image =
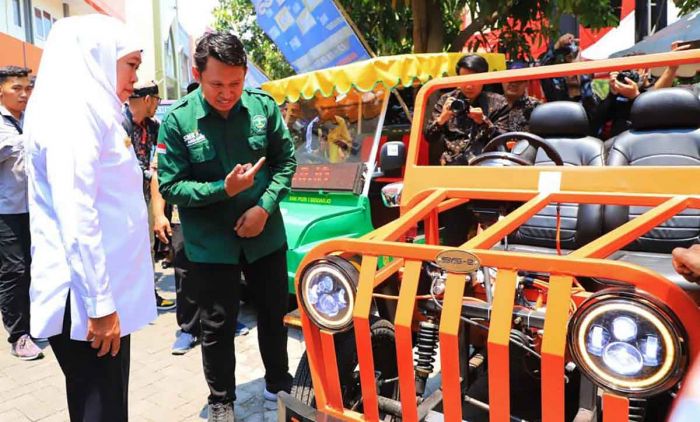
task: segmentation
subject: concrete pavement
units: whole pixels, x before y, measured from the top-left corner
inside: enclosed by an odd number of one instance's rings
[[[202,371],[201,352],[199,346],[184,356],[173,356],[169,351],[175,338],[176,324],[174,310],[160,314],[154,323],[132,336],[130,388],[130,422],[199,421],[206,420],[206,401],[208,390]],[[25,363],[9,354],[10,346],[6,341],[0,341],[0,422],[23,422],[27,421],[58,422],[69,421],[68,417],[63,376],[48,343],[40,345],[44,348],[45,359]],[[258,351],[254,312],[247,306],[243,306],[239,319],[251,328],[250,334],[235,339],[237,358],[236,376],[238,385],[235,412],[237,421],[276,421],[276,403],[267,402],[262,398],[264,369]],[[300,331],[290,330],[288,345],[290,361],[290,370],[292,376],[305,349]],[[174,281],[172,269],[164,270],[158,287],[164,297],[174,299]],[[2,329],[2,340],[6,338]]]

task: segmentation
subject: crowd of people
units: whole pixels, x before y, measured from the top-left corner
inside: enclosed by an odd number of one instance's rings
[[[175,105],[162,125],[153,117],[161,99],[155,82],[136,84],[142,48],[119,21],[105,16],[65,18],[55,25],[46,44],[35,86],[30,69],[13,66],[0,67],[0,275],[0,307],[12,354],[25,361],[43,357],[38,343],[48,340],[64,374],[71,421],[125,421],[128,417],[130,334],[154,320],[158,310],[176,309],[179,331],[171,352],[182,355],[201,342],[205,378],[210,388],[209,420],[232,421],[235,396],[235,363],[234,336],[248,331],[237,319],[241,293],[241,274],[245,275],[252,306],[256,307],[260,350],[266,370],[264,398],[275,401],[278,392],[292,388],[286,349],[287,335],[282,319],[287,309],[286,237],[278,204],[289,189],[296,166],[291,139],[273,99],[260,91],[243,89],[247,63],[242,44],[235,36],[221,32],[204,35],[197,43],[195,75],[201,85],[189,87],[191,92]],[[176,282],[176,303],[154,294],[154,238],[171,246]],[[55,107],[63,81],[78,76],[85,89]]]
[[[130,335],[155,319],[158,311],[175,308],[179,330],[172,352],[183,355],[201,341],[204,377],[210,389],[208,414],[211,421],[232,421],[236,386],[234,336],[247,330],[237,322],[243,274],[252,303],[257,312],[258,340],[265,371],[264,398],[275,401],[278,392],[291,389],[287,352],[287,331],[282,322],[288,303],[285,231],[279,204],[289,190],[296,167],[293,141],[274,99],[259,90],[243,89],[247,63],[242,43],[234,34],[213,32],[205,35],[196,44],[194,77],[199,81],[171,109],[161,124],[153,117],[160,102],[158,87],[153,81],[136,85],[142,47],[118,20],[104,16],[66,18],[56,23],[48,39],[35,83],[29,69],[14,66],[0,67],[0,308],[13,355],[27,361],[43,356],[36,342],[47,338],[65,375],[70,421],[127,421]],[[442,146],[441,165],[468,165],[490,139],[501,133],[528,130],[528,117],[541,101],[527,94],[528,82],[504,82],[503,95],[487,91],[479,84],[467,83],[440,97],[425,130],[427,140]],[[543,81],[547,100],[581,101],[592,120],[591,131],[611,137],[625,129],[631,103],[641,91],[652,88],[647,73],[639,69],[637,80],[611,73],[609,98],[595,99],[586,76]],[[171,245],[176,284],[176,302],[154,295],[154,240]],[[673,252],[673,267],[690,281],[700,282],[700,246],[678,249]],[[464,209],[457,207],[444,214],[448,246],[465,240]],[[459,60],[456,71],[461,75],[488,72],[488,63],[479,55],[468,55]],[[573,38],[567,34],[556,42],[550,52],[553,61],[574,59]],[[79,79],[83,88],[65,97],[64,81]],[[656,89],[670,85],[674,69],[669,69],[652,87]]]
[[[426,140],[437,147],[440,159],[434,164],[445,165],[469,165],[470,161],[480,154],[488,142],[496,136],[510,132],[528,132],[528,122],[532,112],[542,101],[528,94],[529,81],[510,81],[497,88],[504,94],[485,89],[484,85],[477,83],[466,83],[449,92],[443,94],[436,103],[424,131]],[[543,79],[539,81],[546,101],[570,101],[580,103],[588,116],[590,127],[590,135],[608,141],[631,127],[630,116],[632,105],[641,92],[651,89],[660,89],[672,86],[678,67],[668,67],[655,82],[646,68],[610,73],[608,83],[608,94],[602,99],[592,90],[593,75],[579,75]],[[443,212],[440,217],[441,224],[446,228],[443,241],[445,245],[457,246],[464,242],[475,227],[475,217],[465,204]],[[539,60],[539,65],[571,63],[579,59],[579,53],[574,35],[564,33]],[[479,54],[464,55],[457,63],[455,71],[459,76],[489,72],[488,62]],[[526,62],[514,61],[508,64],[509,70],[527,67]],[[677,42],[671,45],[672,51],[688,48]]]

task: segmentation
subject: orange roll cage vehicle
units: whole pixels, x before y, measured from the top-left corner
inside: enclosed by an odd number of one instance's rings
[[[357,239],[333,239],[317,245],[301,262],[295,280],[299,310],[286,321],[302,327],[307,350],[299,365],[291,394],[279,394],[279,420],[294,421],[569,421],[659,421],[667,419],[675,396],[700,352],[700,287],[673,272],[670,250],[700,242],[700,98],[683,87],[651,90],[638,96],[631,109],[631,128],[606,143],[590,136],[586,113],[577,102],[543,103],[532,112],[529,132],[514,132],[495,137],[468,166],[437,166],[419,162],[431,103],[445,90],[466,83],[488,84],[625,70],[700,65],[700,49],[677,52],[450,77],[431,81],[418,92],[407,152],[401,143],[384,144],[379,160],[383,170],[403,169],[403,184],[385,189],[386,203],[400,205],[401,217]],[[440,214],[460,205],[473,214],[479,226],[460,247],[441,246]]]

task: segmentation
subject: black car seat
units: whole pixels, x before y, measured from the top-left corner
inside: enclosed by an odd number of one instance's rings
[[[533,111],[529,122],[530,132],[543,138],[558,151],[566,166],[604,166],[603,143],[600,139],[589,136],[589,121],[584,107],[579,103],[564,101],[557,101],[539,105]],[[602,232],[602,206],[595,204],[575,204],[563,203],[560,205],[561,227],[560,234],[561,248],[566,250],[575,249],[599,237]],[[533,250],[524,246],[551,248],[556,248],[556,204],[550,204],[524,224],[509,237],[510,249]],[[541,166],[553,165],[552,161],[542,150],[538,150],[534,165]]]
[[[669,88],[643,93],[635,100],[631,112],[632,128],[616,137],[608,156],[606,164],[614,166],[700,166],[700,100],[691,91],[680,88]],[[642,236],[611,257],[651,268],[673,280],[678,281],[684,280],[673,271],[669,255],[673,248],[680,246],[687,247],[700,241],[700,210],[687,210],[660,225]],[[631,206],[606,206],[604,217],[604,229],[611,230],[644,213],[649,207]],[[678,183],[687,183],[698,184],[697,180],[678,180]]]

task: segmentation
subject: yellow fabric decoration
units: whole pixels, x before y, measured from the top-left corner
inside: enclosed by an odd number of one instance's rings
[[[389,90],[398,86],[407,87],[417,82],[423,84],[432,78],[455,75],[455,64],[465,53],[430,53],[379,57],[342,66],[310,72],[264,83],[261,88],[271,94],[278,104],[286,102],[297,102],[300,98],[311,99],[318,93],[325,97],[347,93],[353,88],[361,92],[371,92],[379,83]],[[497,53],[480,53],[488,62],[490,71],[505,70],[505,56]]]

